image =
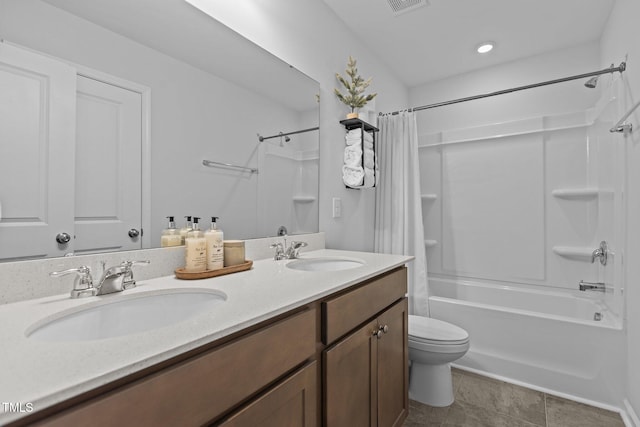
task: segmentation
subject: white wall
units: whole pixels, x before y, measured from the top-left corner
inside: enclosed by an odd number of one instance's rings
[[[629,119],[636,129],[631,135],[617,135],[618,140],[625,146],[627,165],[627,245],[625,256],[625,271],[626,275],[625,286],[627,322],[627,389],[628,409],[632,409],[636,416],[635,421],[636,425],[640,425],[640,369],[638,363],[640,359],[640,240],[640,169],[640,132],[640,108]],[[637,18],[640,14],[640,3],[636,0],[617,0],[601,41],[601,65],[606,66],[613,60],[618,60],[627,56],[628,69],[623,78],[624,83],[621,97],[620,116],[627,112],[640,98],[640,28],[637,23]]]
[[[353,55],[358,62],[358,69],[363,77],[374,77],[370,91],[380,93],[374,101],[376,109],[383,112],[396,110],[407,106],[407,90],[379,59],[362,45],[344,24],[321,0],[274,0],[267,2],[256,0],[245,0],[241,8],[232,2],[215,4],[215,18],[289,63],[319,82],[321,87],[320,174],[320,229],[326,233],[327,247],[356,250],[373,250],[374,197],[373,190],[347,190],[342,182],[341,171],[344,142],[344,129],[339,123],[348,111],[348,107],[338,101],[333,93],[333,88],[338,86],[335,76],[336,71],[343,74],[348,56]],[[333,196],[341,198],[343,203],[343,217],[335,219],[331,217],[331,205]]]
[[[298,129],[301,114],[229,82],[44,3],[33,0],[8,1],[2,4],[0,16],[0,38],[84,66],[149,87],[151,91],[151,205],[152,219],[151,240],[153,248],[159,246],[160,230],[167,225],[166,215],[175,215],[178,227],[183,224],[185,215],[201,216],[201,228],[208,228],[211,216],[218,216],[226,238],[241,239],[258,236],[256,216],[259,210],[257,205],[258,175],[204,167],[202,159],[255,167],[259,167],[257,134],[270,135],[274,129]]]

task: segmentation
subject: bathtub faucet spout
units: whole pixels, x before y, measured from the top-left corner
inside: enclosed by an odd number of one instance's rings
[[[606,288],[604,282],[586,282],[582,280],[579,283],[579,290],[582,291],[592,291],[605,292]]]

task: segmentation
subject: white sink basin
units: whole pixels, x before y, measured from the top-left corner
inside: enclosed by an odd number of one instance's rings
[[[227,297],[222,291],[201,289],[175,289],[174,290],[143,292],[129,295],[107,296],[104,302],[89,304],[57,314],[34,324],[25,332],[27,337],[43,341],[82,341],[106,339],[132,334],[168,326],[214,309],[218,305],[226,301]]]
[[[364,265],[364,262],[359,260],[349,258],[329,257],[319,257],[319,258],[297,259],[286,264],[287,267],[295,270],[310,271],[338,271],[356,268]]]

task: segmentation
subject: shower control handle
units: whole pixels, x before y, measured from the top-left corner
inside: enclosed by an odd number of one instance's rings
[[[603,266],[607,264],[608,252],[608,246],[606,242],[607,241],[601,241],[600,246],[592,252],[592,257],[591,262],[594,263],[597,257],[598,259],[599,257],[600,262]]]

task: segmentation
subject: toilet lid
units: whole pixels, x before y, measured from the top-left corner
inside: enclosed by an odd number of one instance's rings
[[[409,315],[409,336],[411,340],[425,342],[437,342],[440,344],[457,344],[466,342],[469,338],[468,332],[457,326],[437,319],[420,316]]]

